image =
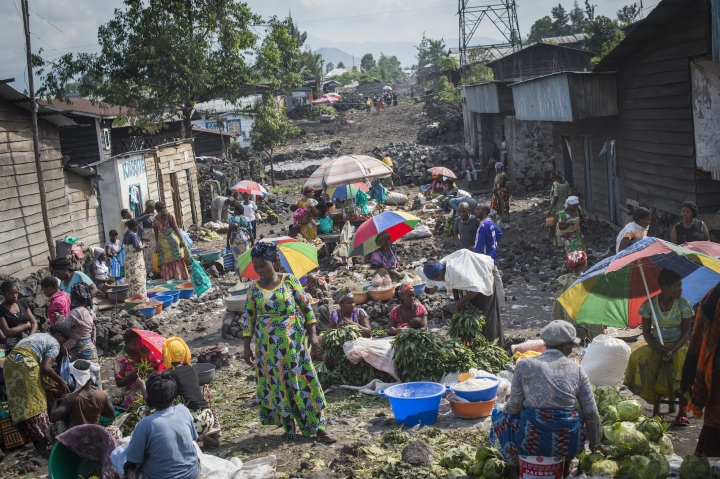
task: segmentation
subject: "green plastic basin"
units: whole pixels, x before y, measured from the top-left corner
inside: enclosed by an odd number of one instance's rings
[[[102,465],[98,462],[85,460],[81,458],[58,441],[53,448],[50,455],[48,465],[49,475],[50,479],[79,479],[80,477],[87,478]]]

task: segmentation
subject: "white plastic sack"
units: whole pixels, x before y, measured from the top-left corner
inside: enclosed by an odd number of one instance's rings
[[[380,391],[401,383],[402,382],[398,382],[386,383],[378,379],[373,379],[371,382],[363,386],[359,386],[341,385],[340,388],[356,391],[362,394],[368,395],[372,395],[377,396]]]
[[[403,238],[403,240],[411,240],[424,238],[428,238],[433,236],[431,231],[430,231],[429,227],[423,224],[418,224],[412,231],[406,234]]]
[[[343,346],[344,353],[352,364],[357,364],[364,360],[376,369],[386,372],[399,381],[401,381],[399,377],[392,357],[394,352],[392,344],[393,338],[359,338],[354,341],[347,341]]]
[[[583,358],[580,363],[586,373],[591,384],[598,386],[615,386],[622,380],[626,370],[631,352],[630,347],[623,341],[607,335],[599,335],[589,345]]]
[[[468,192],[464,190],[458,189],[458,197],[461,197],[472,198],[472,195]]]
[[[406,204],[409,200],[407,196],[401,193],[395,192],[389,192],[386,196],[385,204],[388,205],[401,206]]]

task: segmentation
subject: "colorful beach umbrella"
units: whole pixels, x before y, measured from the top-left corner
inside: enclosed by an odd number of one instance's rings
[[[360,190],[366,193],[369,191],[369,187],[364,183],[357,182],[352,184],[335,187],[328,188],[327,191],[328,196],[338,199],[354,199],[356,195],[358,190]]]
[[[683,295],[691,304],[695,304],[703,298],[707,291],[720,281],[720,262],[716,259],[656,238],[648,237],[637,242],[621,252],[598,263],[583,274],[558,300],[570,317],[580,324],[602,324],[619,328],[629,327],[634,328],[642,324],[642,317],[637,313],[644,301],[659,294],[660,290],[657,279],[661,270],[666,267],[676,272],[682,277],[683,287]]]
[[[716,258],[720,258],[720,244],[708,241],[698,241],[682,244],[681,246],[687,249],[707,255]]]
[[[300,278],[318,267],[318,263],[317,250],[311,245],[286,236],[284,237],[264,239],[260,241],[273,242],[278,246],[278,250],[281,265],[287,272],[292,274],[298,278]],[[259,275],[255,272],[250,254],[252,251],[248,250],[238,257],[237,262],[237,266],[240,277],[247,278],[253,280],[259,279]]]
[[[253,196],[264,196],[268,194],[267,190],[260,184],[250,180],[244,180],[235,184],[231,189],[238,192],[243,193],[247,193]]]
[[[453,171],[447,168],[443,167],[433,167],[426,170],[431,173],[432,173],[449,178],[455,179],[457,178]]]
[[[373,179],[389,177],[393,173],[392,169],[377,159],[363,155],[345,155],[329,161],[323,164],[309,177],[303,186],[310,186],[314,188],[326,188],[368,181]]]
[[[377,249],[375,239],[379,233],[386,231],[390,234],[390,238],[394,242],[414,229],[421,220],[417,217],[408,213],[396,211],[382,213],[369,219],[359,226],[355,234],[351,256],[366,255]]]

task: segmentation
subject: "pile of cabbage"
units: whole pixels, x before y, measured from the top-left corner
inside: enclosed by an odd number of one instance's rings
[[[440,465],[450,470],[449,471],[447,477],[458,477],[469,476],[475,479],[502,479],[508,476],[509,466],[504,460],[498,450],[490,447],[482,447],[475,451],[470,447],[465,444],[459,447],[449,450],[440,460]]]
[[[606,473],[617,479],[664,479],[669,475],[670,466],[665,456],[673,454],[674,450],[670,437],[665,433],[669,425],[657,418],[643,417],[641,404],[635,400],[629,400],[618,392],[616,388],[604,385],[593,390],[602,422],[603,443],[609,445],[607,458],[598,452],[579,454],[580,469],[590,475],[599,475]]]

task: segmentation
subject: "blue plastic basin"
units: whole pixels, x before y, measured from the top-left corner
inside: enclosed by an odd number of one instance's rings
[[[457,396],[471,402],[489,401],[496,398],[500,380],[494,377],[482,376],[476,376],[475,379],[488,379],[494,381],[494,385],[485,389],[470,391],[459,391],[454,388],[461,382],[454,383],[451,388]]]
[[[430,382],[412,382],[392,386],[379,392],[379,395],[389,399],[396,421],[410,427],[417,425],[428,425],[436,422],[440,405],[441,398],[444,393],[449,392],[449,388],[441,384]]]
[[[165,291],[160,294],[160,293],[155,296],[155,299],[159,300],[160,295],[161,296],[165,296],[172,297],[173,299],[173,303],[177,303],[179,301],[180,297],[180,291],[176,290],[168,290],[166,291]]]
[[[146,318],[150,318],[154,316],[156,311],[156,306],[151,306],[153,307],[144,308],[140,308],[139,310]]]
[[[162,306],[163,310],[165,310],[171,307],[174,301],[174,297],[171,295],[167,295],[158,293],[154,298],[154,299],[158,301],[162,301]]]
[[[416,296],[418,296],[424,293],[426,287],[426,283],[421,283],[423,284],[420,284],[413,286]]]
[[[194,289],[180,289],[178,290],[179,294],[179,298],[182,299],[186,299],[190,298],[195,295]]]

